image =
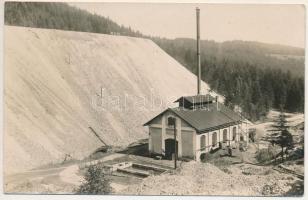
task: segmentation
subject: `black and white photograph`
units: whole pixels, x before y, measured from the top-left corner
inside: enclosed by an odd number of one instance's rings
[[[306,5],[298,3],[224,3],[212,1],[170,2],[92,2],[64,1],[60,2],[44,1],[5,1],[3,5],[3,132],[3,195],[64,194],[76,195],[185,196],[271,197],[304,197],[304,142],[306,15]]]

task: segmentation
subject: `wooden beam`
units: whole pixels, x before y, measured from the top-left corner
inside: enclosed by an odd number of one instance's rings
[[[93,132],[95,136],[106,146],[108,146],[100,137],[95,131],[92,127],[89,127],[89,128],[92,132],[92,134]]]

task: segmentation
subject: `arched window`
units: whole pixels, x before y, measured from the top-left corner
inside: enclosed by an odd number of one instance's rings
[[[223,142],[227,142],[227,129],[224,129],[223,132]]]
[[[216,146],[217,142],[217,134],[215,131],[212,135],[212,146]]]
[[[233,132],[233,136],[232,140],[235,141],[236,139],[237,134],[236,129],[236,127],[233,127],[233,131],[231,132]]]
[[[167,118],[167,122],[168,126],[174,126],[175,120],[175,118],[171,116]]]
[[[200,149],[205,149],[206,139],[205,135],[202,135],[200,139]]]

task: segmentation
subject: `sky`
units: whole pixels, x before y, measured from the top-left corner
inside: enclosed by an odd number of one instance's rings
[[[152,3],[71,3],[69,4],[109,18],[117,23],[131,28],[137,30],[146,35],[165,37],[170,39],[183,37],[188,38],[196,38],[196,17],[195,8],[199,6],[200,10],[201,39],[214,40],[219,42],[233,40],[256,41],[268,43],[280,44],[305,48],[305,7],[302,5],[270,5],[219,4],[200,4]]]

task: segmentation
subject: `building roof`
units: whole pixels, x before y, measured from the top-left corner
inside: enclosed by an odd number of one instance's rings
[[[177,107],[179,108],[169,108],[148,122],[144,124],[145,126],[150,124],[155,118],[163,114],[167,111],[171,111],[183,120],[187,122],[191,127],[195,128],[198,133],[199,133],[216,130],[222,128],[227,127],[234,124],[238,124],[241,120],[241,117],[236,113],[225,106],[223,104],[219,103],[218,104],[219,109],[216,108],[217,104],[213,103],[208,105],[209,106],[202,109],[191,109],[193,110]]]
[[[179,102],[185,100],[192,104],[199,104],[209,102],[214,100],[216,99],[212,96],[208,94],[204,95],[200,95],[190,96],[185,96],[181,97],[174,102]]]

